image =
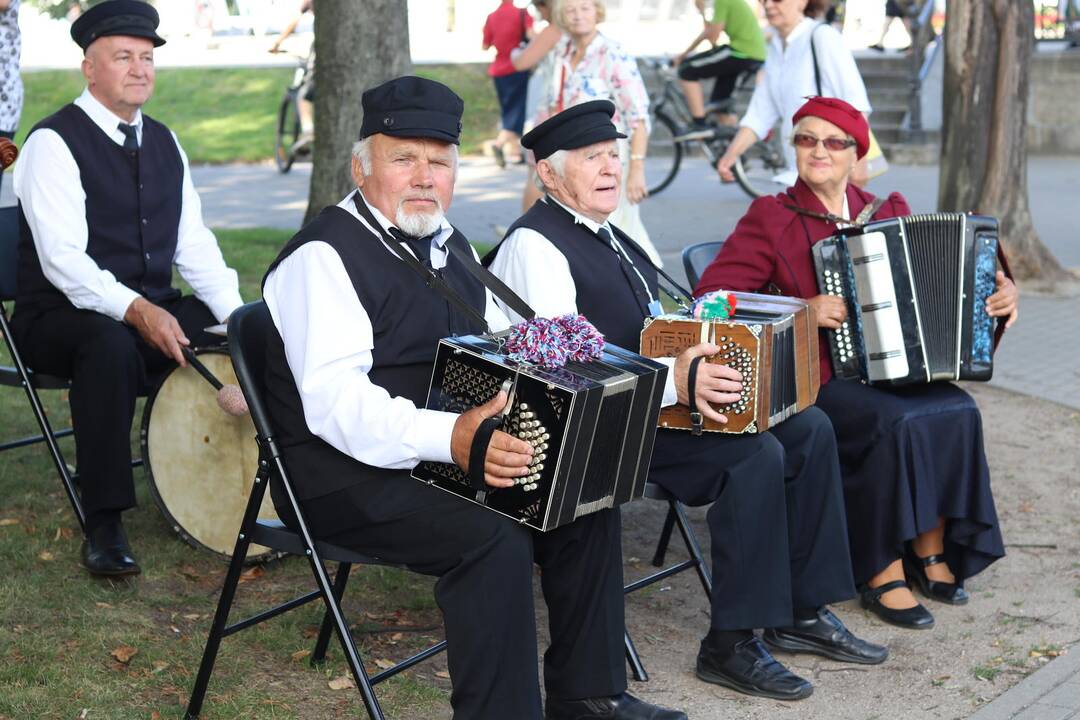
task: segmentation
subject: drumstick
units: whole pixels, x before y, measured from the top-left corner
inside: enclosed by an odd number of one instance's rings
[[[197,357],[195,353],[188,347],[181,347],[182,353],[192,367],[217,390],[217,403],[222,410],[230,415],[239,417],[249,413],[249,409],[241,389],[235,384],[224,385],[216,377]]]
[[[190,348],[181,346],[181,350],[185,358],[192,367],[217,390],[221,390],[224,386],[203,363],[199,360],[195,354]]]

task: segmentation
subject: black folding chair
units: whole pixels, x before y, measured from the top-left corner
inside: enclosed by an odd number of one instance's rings
[[[371,720],[382,720],[384,716],[374,693],[373,686],[445,650],[446,642],[442,641],[372,676],[368,675],[341,608],[341,600],[353,564],[392,565],[378,559],[327,543],[315,541],[297,500],[263,403],[266,342],[276,334],[266,303],[259,301],[241,307],[231,315],[228,325],[229,349],[238,380],[248,404],[257,434],[255,439],[259,447],[259,465],[237,539],[185,717],[190,720],[199,716],[222,638],[320,598],[326,606],[326,611],[311,659],[313,665],[323,662],[332,631],[336,631],[355,682]],[[316,590],[231,625],[227,623],[248,549],[253,543],[291,554],[307,556],[317,586]],[[277,474],[299,525],[296,533],[277,521],[258,520],[258,515],[271,475],[271,467]],[[338,563],[332,584],[324,565],[326,561]]]
[[[697,285],[701,275],[705,269],[717,255],[724,241],[708,241],[685,247],[682,253],[682,260],[690,289]]]
[[[684,571],[692,569],[696,570],[708,600],[712,598],[712,580],[707,560],[704,556],[685,511],[683,504],[661,486],[652,482],[646,482],[645,497],[654,500],[662,501],[668,503],[668,511],[652,562],[654,566],[662,569],[628,584],[624,588],[624,594],[629,594]],[[686,560],[664,567],[666,555],[673,530],[677,525],[689,556]],[[648,681],[648,675],[628,633],[625,638],[627,658],[635,680]]]
[[[43,442],[47,445],[54,464],[81,528],[85,528],[85,517],[76,487],[77,476],[69,471],[56,439],[73,435],[70,428],[57,431],[53,430],[37,392],[39,390],[61,390],[69,388],[69,380],[34,372],[25,365],[18,350],[9,325],[6,303],[14,300],[17,292],[17,270],[19,231],[17,206],[0,208],[0,329],[14,366],[0,366],[0,385],[23,388],[38,425],[41,434],[1,443],[0,452]]]

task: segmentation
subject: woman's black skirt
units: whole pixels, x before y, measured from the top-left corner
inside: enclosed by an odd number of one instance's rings
[[[828,415],[835,429],[843,481],[855,582],[864,583],[902,555],[906,542],[937,526],[939,516],[946,518],[945,558],[959,582],[976,574],[1004,555],[985,454],[980,414],[971,396],[953,384],[941,383],[886,389],[835,379],[822,387],[816,404]]]

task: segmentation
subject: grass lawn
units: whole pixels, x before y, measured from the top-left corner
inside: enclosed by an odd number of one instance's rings
[[[162,69],[158,74],[154,96],[146,106],[146,113],[168,125],[176,134],[192,163],[258,162],[272,158],[277,108],[284,91],[292,79],[292,68],[175,69]],[[417,74],[448,84],[464,99],[462,153],[478,152],[480,142],[494,135],[498,122],[498,106],[493,86],[482,65],[416,66]],[[84,86],[81,73],[74,70],[24,73],[25,101],[17,142],[21,143],[34,124],[80,94]]]
[[[33,446],[0,454],[0,673],[0,720],[178,718],[186,706],[224,574],[225,562],[179,541],[153,503],[142,470],[135,470],[139,506],[124,517],[144,574],[128,582],[94,580],[77,565],[81,534],[44,447]],[[325,666],[314,670],[306,661],[320,617],[319,607],[313,604],[224,640],[202,716],[216,719],[361,717],[364,711],[355,689],[332,690],[328,681],[348,674],[336,641]],[[442,637],[441,618],[432,600],[430,579],[394,569],[362,568],[353,573],[344,606],[369,665],[400,658]],[[433,718],[445,713],[449,688],[443,655],[379,686],[382,707],[392,718]],[[252,569],[239,589],[234,619],[310,589],[307,562],[290,558]],[[254,229],[217,231],[226,260],[240,272],[244,299],[256,299],[262,272],[291,233],[277,230]],[[9,387],[0,393],[0,435],[5,441],[37,432],[21,390]],[[56,391],[42,394],[55,426],[67,426],[69,416],[65,397]],[[69,463],[75,463],[73,444],[69,438],[61,443]],[[138,452],[137,414],[132,447]],[[11,364],[5,352],[0,352],[0,364]]]

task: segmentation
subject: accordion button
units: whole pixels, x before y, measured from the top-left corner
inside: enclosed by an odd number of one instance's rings
[[[549,434],[545,432],[541,435],[541,439],[542,441],[546,441],[550,438]]]
[[[542,451],[546,451],[548,448],[548,444],[545,442],[539,444],[539,449]]]

